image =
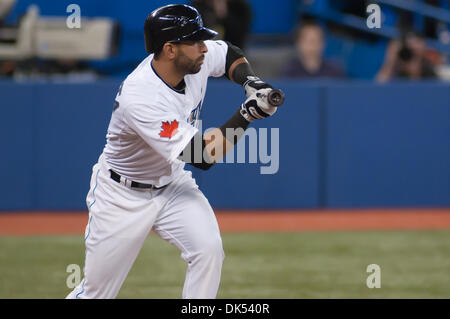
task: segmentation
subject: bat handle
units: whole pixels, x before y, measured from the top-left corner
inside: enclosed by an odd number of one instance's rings
[[[285,99],[285,95],[284,94],[281,90],[277,89],[272,89],[269,93],[267,99],[268,97],[268,101],[271,106],[277,107],[283,104]]]

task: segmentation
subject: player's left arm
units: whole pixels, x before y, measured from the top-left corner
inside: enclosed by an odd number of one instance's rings
[[[211,40],[204,41],[206,42],[208,49],[208,53],[206,54],[205,65],[208,75],[208,76],[219,77],[225,75],[230,80],[244,87],[247,99],[253,93],[262,89],[272,89],[272,86],[264,81],[256,75],[252,68],[243,51],[238,47],[229,42],[220,40],[215,41]]]

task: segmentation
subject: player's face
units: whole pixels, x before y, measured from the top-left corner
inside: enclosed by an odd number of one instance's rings
[[[207,53],[207,47],[203,41],[184,41],[186,42],[179,43],[177,55],[174,60],[175,65],[182,73],[187,74],[194,74],[199,72],[203,63],[205,57],[205,53]]]

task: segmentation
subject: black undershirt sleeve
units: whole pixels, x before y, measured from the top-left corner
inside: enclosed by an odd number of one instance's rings
[[[228,121],[219,128],[226,139],[235,145],[244,132],[248,127],[250,123],[241,115],[240,110],[237,110],[233,115]]]
[[[233,74],[231,74],[231,78],[238,84],[243,85],[247,80],[247,76],[256,76],[249,63],[241,63],[233,69]],[[243,51],[239,48],[227,41],[228,49],[226,59],[226,66],[225,66],[227,78],[231,80],[230,77],[229,70],[232,65],[237,59],[245,57]]]
[[[194,136],[185,148],[180,155],[180,159],[193,166],[197,168],[204,170],[208,170],[213,164],[209,158],[205,158],[206,154],[204,151],[206,146],[206,142],[200,132]],[[196,152],[202,152],[195,157]],[[201,148],[199,144],[201,140]]]

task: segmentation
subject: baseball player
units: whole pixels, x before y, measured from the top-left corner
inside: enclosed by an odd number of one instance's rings
[[[107,134],[107,144],[93,168],[89,192],[86,200],[89,211],[89,219],[85,233],[85,245],[86,249],[83,280],[66,298],[115,298],[119,291],[145,240],[151,230],[181,251],[181,256],[187,263],[187,270],[182,298],[215,298],[218,290],[224,256],[219,228],[212,208],[196,184],[189,171],[184,170],[185,161],[201,169],[207,170],[237,142],[239,136],[228,137],[227,131],[244,131],[252,121],[273,115],[277,110],[267,102],[267,95],[272,87],[256,77],[241,50],[229,43],[211,40],[217,35],[215,31],[205,28],[196,9],[186,5],[168,5],[153,11],[146,20],[144,28],[146,49],[149,54],[125,80],[119,88]],[[248,98],[225,124],[202,135],[196,127],[205,94],[208,77],[219,77],[223,75],[244,87]]]

